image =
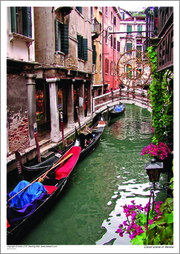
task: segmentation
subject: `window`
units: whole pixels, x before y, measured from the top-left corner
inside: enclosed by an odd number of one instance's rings
[[[111,34],[111,47],[113,47],[113,36]]]
[[[132,25],[127,25],[127,34],[130,35],[132,34]]]
[[[68,33],[68,24],[61,24],[56,18],[55,21],[55,51],[60,51],[66,54],[70,53],[69,52],[69,48]]]
[[[102,72],[102,58],[100,53],[99,58],[99,72]]]
[[[96,64],[96,45],[92,45],[93,51],[93,64]]]
[[[142,56],[142,46],[137,46],[137,50],[140,50],[138,51],[137,51],[136,56],[137,58],[141,58]],[[139,51],[140,51],[140,52],[139,53]]]
[[[108,7],[105,7],[105,14],[108,18]]]
[[[127,43],[126,46],[126,51],[132,50],[132,44],[133,43]],[[131,52],[127,52],[128,54],[132,54],[132,51]]]
[[[117,51],[120,52],[120,41],[117,41]]]
[[[105,43],[108,44],[108,33],[106,29],[105,32]]]
[[[138,35],[142,35],[142,25],[137,25],[137,29],[138,33],[137,32]]]
[[[113,12],[111,12],[111,22],[113,25]]]
[[[105,73],[108,74],[109,70],[109,59],[106,58],[105,61]]]
[[[77,9],[82,15],[82,7],[76,7],[76,11]]]
[[[142,44],[142,40],[141,39],[137,39],[136,44]]]
[[[141,69],[137,69],[136,74],[136,78],[139,78],[137,79],[141,78],[141,74],[142,70]]]
[[[114,38],[114,49],[116,49],[116,38]]]
[[[78,45],[78,58],[81,59],[85,60],[86,62],[88,59],[88,41],[85,37],[84,39],[83,36],[79,35],[77,35]]]
[[[132,66],[128,64],[126,67],[127,76],[130,78],[132,78]]]
[[[116,26],[116,17],[114,15],[114,26]]]
[[[31,25],[32,27],[31,20],[31,7],[10,7],[11,21],[11,32],[14,32],[28,37],[32,38],[32,32]]]

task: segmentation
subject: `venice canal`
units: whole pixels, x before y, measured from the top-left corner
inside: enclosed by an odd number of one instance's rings
[[[124,115],[115,120],[107,126],[95,151],[78,163],[64,189],[56,203],[48,213],[19,244],[22,245],[120,245],[131,245],[128,235],[122,238],[116,232],[119,224],[125,219],[122,207],[125,204],[129,204],[133,199],[138,204],[145,205],[149,200],[151,184],[147,175],[144,169],[144,164],[150,161],[147,157],[141,155],[142,149],[151,142],[152,136],[151,127],[151,113],[145,109],[132,105],[127,104]],[[165,192],[161,192],[156,191],[156,201],[163,201],[166,197]],[[166,175],[161,173],[159,186],[166,180]]]

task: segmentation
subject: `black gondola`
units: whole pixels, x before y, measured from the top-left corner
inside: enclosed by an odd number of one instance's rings
[[[78,136],[77,130],[75,130],[75,139],[72,144],[69,145],[69,149],[71,145],[72,147],[78,138],[79,139],[80,139],[81,150],[79,160],[81,160],[89,154],[94,151],[99,141],[101,136],[104,131],[106,125],[104,119],[101,115],[97,116],[96,116],[93,122],[95,122],[91,128],[85,128]],[[26,166],[21,163],[21,160],[19,156],[19,159],[20,165],[23,177],[27,180],[30,181],[43,171],[49,169],[67,150],[67,148],[61,153],[57,153],[49,159],[41,163],[31,166]]]
[[[125,109],[125,104],[121,104],[121,105],[118,106],[118,104],[113,110],[109,110],[108,115],[108,117],[109,123],[111,119],[114,119],[120,116],[124,113]]]
[[[52,205],[60,194],[67,181],[77,162],[79,158],[81,149],[80,142],[70,148],[56,163],[56,165],[52,166],[48,171],[46,170],[30,183],[24,180],[21,181],[12,192],[9,193],[7,199],[7,244],[10,245],[18,244],[19,241],[31,230],[34,225],[36,225],[52,206]]]

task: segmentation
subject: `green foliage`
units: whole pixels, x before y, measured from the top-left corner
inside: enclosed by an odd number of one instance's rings
[[[135,245],[173,245],[173,223],[174,219],[173,214],[173,199],[171,198],[167,198],[165,202],[161,205],[159,210],[159,214],[156,218],[150,226],[149,224],[147,231],[141,234],[140,234],[130,241]]]
[[[166,71],[159,73],[157,71],[157,53],[154,46],[148,48],[148,55],[150,59],[152,68],[152,83],[150,84],[149,95],[152,107],[152,124],[154,128],[154,132],[153,143],[158,144],[158,142],[162,142],[167,143],[169,142],[167,135],[172,136],[173,126],[173,92],[167,77],[168,77],[172,80],[173,78],[172,73],[167,71]],[[164,130],[163,126],[166,126],[166,129]]]

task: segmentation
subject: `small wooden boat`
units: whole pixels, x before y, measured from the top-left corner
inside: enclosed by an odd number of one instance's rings
[[[77,143],[69,149],[50,169],[42,173],[35,179],[30,182],[24,180],[20,181],[13,191],[8,194],[7,199],[7,244],[10,245],[16,244],[31,230],[33,226],[37,224],[43,216],[51,208],[53,204],[59,196],[75,166],[79,158],[81,149],[80,144],[81,143]]]
[[[80,140],[81,149],[79,161],[86,157],[88,155],[95,150],[96,146],[97,146],[101,136],[103,134],[106,124],[104,119],[100,114],[93,119],[93,123],[94,123],[91,128],[86,127],[83,131],[78,134],[76,128],[75,131],[75,138],[72,145],[70,146],[73,146],[76,141],[76,140]],[[22,164],[20,156],[15,156],[18,158],[20,167],[21,167],[23,178],[29,181],[30,181],[43,171],[48,169],[62,156],[64,152],[62,150],[62,153],[56,153],[54,156],[47,160],[43,162],[29,167]]]
[[[113,110],[109,110],[108,117],[109,121],[112,119],[116,118],[120,116],[124,113],[125,109],[125,104],[119,104],[121,105],[116,105]]]

